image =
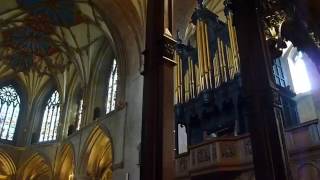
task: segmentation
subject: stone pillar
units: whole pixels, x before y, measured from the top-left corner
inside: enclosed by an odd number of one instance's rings
[[[272,61],[264,33],[261,0],[234,0],[231,7],[234,11],[234,21],[236,28],[238,39],[240,57],[241,75],[244,91],[249,109],[249,128],[251,137],[253,152],[256,180],[286,180],[290,179],[288,160],[288,156],[284,139],[284,131],[282,123],[282,106],[280,96],[275,85],[272,72]]]
[[[173,92],[173,68],[174,64],[173,60],[175,43],[171,36],[170,29],[171,26],[167,27],[170,23],[171,16],[169,12],[172,9],[164,6],[171,6],[171,1],[155,0],[149,0],[148,3],[146,40],[145,61],[143,74],[144,78],[142,133],[141,171],[141,180],[169,180],[174,179],[174,143],[174,119]]]

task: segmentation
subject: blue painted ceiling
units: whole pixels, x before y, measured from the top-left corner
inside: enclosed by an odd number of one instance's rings
[[[79,21],[80,16],[80,12],[77,8],[73,0],[17,0],[18,5],[29,12],[30,14],[35,16],[39,15],[48,17],[49,21],[53,24],[55,25],[66,26],[71,26],[77,24]]]
[[[5,57],[10,60],[9,64],[15,69],[19,71],[24,71],[31,68],[34,57],[40,57],[43,59],[48,59],[53,53],[59,52],[59,48],[52,38],[52,36],[57,29],[65,28],[69,28],[83,22],[84,17],[73,0],[16,0],[18,5],[23,11],[27,13],[21,20],[21,25],[10,28],[6,30],[2,31],[3,39],[2,46],[9,48],[14,52],[9,57]]]

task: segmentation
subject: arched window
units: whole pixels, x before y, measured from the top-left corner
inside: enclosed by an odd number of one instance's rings
[[[59,123],[60,111],[60,104],[59,95],[58,91],[54,91],[48,100],[46,104],[45,111],[44,111],[42,123],[40,135],[39,142],[50,141],[55,140],[57,135],[57,128]]]
[[[280,58],[276,58],[278,59],[275,59],[273,67],[273,72],[276,84],[282,87],[286,87],[287,86],[286,77],[283,70],[282,63]]]
[[[16,128],[18,118],[20,109],[20,98],[18,94],[11,84],[7,86],[5,86],[0,89],[0,127],[1,139],[8,140],[13,140],[14,133]]]
[[[77,115],[76,126],[76,130],[80,130],[82,118],[83,116],[83,99],[82,99],[78,102]]]
[[[114,110],[115,110],[116,96],[117,89],[118,73],[118,69],[117,64],[115,58],[113,61],[111,72],[108,83],[107,97],[106,102],[106,113],[108,113]]]

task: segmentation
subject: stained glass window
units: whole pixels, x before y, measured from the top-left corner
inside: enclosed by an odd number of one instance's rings
[[[79,130],[80,130],[81,124],[83,113],[83,100],[82,98],[79,102],[78,107],[77,118],[76,127],[77,125],[76,129]]]
[[[1,130],[0,131],[1,135],[1,139],[9,140],[13,140],[13,138],[19,114],[20,108],[20,98],[16,91],[11,84],[7,86],[3,87],[0,90],[0,126]]]
[[[115,110],[116,96],[117,88],[118,74],[118,70],[116,61],[114,58],[113,62],[111,72],[108,83],[108,89],[106,103],[106,113],[108,113],[114,110]]]
[[[44,111],[42,123],[40,135],[39,142],[50,141],[55,140],[57,135],[57,128],[59,123],[60,111],[60,104],[59,95],[58,91],[54,91],[51,96],[48,100],[46,104],[45,111]]]

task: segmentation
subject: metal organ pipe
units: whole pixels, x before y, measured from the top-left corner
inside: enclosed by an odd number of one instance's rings
[[[234,25],[232,24],[233,20],[233,15],[230,11],[226,13],[226,24],[217,19],[219,18],[204,7],[197,9],[193,17],[193,23],[196,27],[196,49],[197,55],[192,57],[189,53],[187,49],[192,47],[180,44],[181,48],[186,48],[183,50],[179,50],[176,54],[175,61],[176,59],[177,64],[175,72],[175,87],[176,103],[184,103],[197,97],[201,92],[205,90],[218,88],[221,84],[226,83],[234,79],[236,75],[240,73],[238,47],[237,42],[237,38]]]

